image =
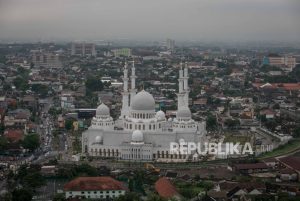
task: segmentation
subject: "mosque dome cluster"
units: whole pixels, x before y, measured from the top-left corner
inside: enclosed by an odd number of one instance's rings
[[[142,92],[137,93],[134,97],[132,101],[131,108],[133,110],[143,110],[147,111],[151,110],[155,110],[155,101],[152,95],[144,90],[140,91]]]

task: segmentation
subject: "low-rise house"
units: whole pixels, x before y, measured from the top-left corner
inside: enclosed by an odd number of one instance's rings
[[[234,170],[243,174],[249,174],[262,172],[266,172],[270,169],[269,168],[265,163],[252,163],[250,164],[235,164],[233,168]]]
[[[42,166],[41,169],[41,174],[44,176],[55,176],[56,172],[56,166],[52,165],[50,166]]]
[[[159,195],[161,197],[168,200],[173,199],[180,200],[181,198],[181,196],[176,188],[170,181],[170,180],[165,177],[162,177],[156,181],[155,184],[155,189],[156,191]]]
[[[214,190],[209,191],[208,194],[209,195],[217,200],[250,200],[254,197],[265,193],[266,191],[266,187],[264,183],[259,183],[253,182],[243,183],[226,181],[222,181],[217,184],[217,185]],[[214,197],[214,194],[219,195],[216,197]],[[223,197],[225,193],[226,197]],[[219,196],[223,195],[222,196],[222,197]]]
[[[111,199],[119,197],[120,195],[124,195],[126,193],[127,189],[122,182],[120,182],[110,177],[79,177],[64,185],[64,190],[66,199],[74,198],[93,199]]]
[[[268,159],[264,159],[263,162],[268,166],[272,168],[275,168],[278,164],[279,163],[278,160],[277,160],[274,158],[266,158]]]
[[[21,118],[17,118],[13,116],[5,116],[4,121],[4,126],[7,128],[16,128],[25,129],[26,123],[27,123],[27,119]]]
[[[279,177],[281,181],[297,181],[298,177],[297,172],[289,168],[283,168],[285,169],[281,169],[279,172]]]
[[[275,115],[275,112],[270,109],[268,109],[260,111],[260,115],[262,115],[266,117],[266,119],[274,119]]]
[[[298,181],[300,181],[300,157],[287,156],[289,157],[280,158],[278,159],[281,165],[286,167],[296,172],[297,173]]]
[[[24,138],[24,134],[22,130],[18,129],[13,129],[15,130],[10,129],[6,129],[4,132],[4,136],[9,142],[16,143],[23,139]]]
[[[22,102],[25,103],[23,104],[33,109],[36,109],[38,104],[38,103],[37,99],[33,96],[29,95],[25,96],[22,98]]]
[[[227,191],[218,191],[210,190],[212,191],[208,191],[207,194],[207,195],[210,199],[207,200],[218,201],[226,201],[228,200],[227,195]],[[202,200],[204,200],[203,198]]]

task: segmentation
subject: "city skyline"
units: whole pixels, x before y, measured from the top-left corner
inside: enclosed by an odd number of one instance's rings
[[[115,0],[111,1],[102,0],[98,1],[94,0],[87,1],[75,0],[54,1],[22,0],[0,0],[0,40],[37,41],[50,40],[100,40],[117,39],[140,40],[161,40],[167,38],[171,38],[176,40],[215,41],[277,41],[284,42],[299,41],[300,29],[299,15],[300,2],[295,0],[229,0],[225,1],[191,0],[186,1],[178,0],[150,1],[130,0],[119,2]]]

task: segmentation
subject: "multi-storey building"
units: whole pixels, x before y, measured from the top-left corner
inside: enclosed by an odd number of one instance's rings
[[[84,56],[96,56],[96,53],[95,44],[91,43],[72,43],[71,48],[71,55]]]
[[[32,51],[32,63],[33,63],[35,67],[55,68],[60,68],[62,67],[61,56],[58,54],[53,53],[49,52],[36,51]]]

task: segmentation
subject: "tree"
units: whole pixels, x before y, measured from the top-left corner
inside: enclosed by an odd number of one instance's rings
[[[153,193],[154,194],[151,194],[147,197],[146,201],[165,201],[167,200],[162,198],[158,195]]]
[[[212,130],[216,128],[217,124],[217,122],[216,117],[211,114],[210,113],[207,117],[206,121],[206,125],[208,130]]]
[[[58,193],[60,194],[55,194],[53,200],[51,201],[65,201],[66,199],[65,200],[65,195],[62,193]]]
[[[39,147],[40,145],[40,140],[38,135],[36,134],[30,134],[26,135],[22,143],[23,148],[28,149],[31,151],[33,151]]]
[[[49,87],[46,85],[38,84],[34,84],[33,86],[32,84],[31,90],[40,95],[40,96],[44,98],[45,97],[48,95]]]
[[[278,124],[275,120],[268,120],[265,122],[265,126],[270,130],[274,131],[276,127]]]
[[[94,91],[102,91],[103,89],[103,84],[99,78],[95,77],[88,77],[85,83],[85,85],[87,89],[88,90],[93,92]]]
[[[34,189],[42,186],[45,184],[45,180],[42,176],[38,171],[31,171],[33,172],[29,172],[23,179],[23,182],[25,186],[26,186],[30,189]]]
[[[224,123],[229,129],[231,129],[235,128],[240,125],[240,123],[238,119],[226,119]]]
[[[31,201],[33,196],[31,192],[27,189],[21,188],[23,189],[15,189],[12,193],[12,201]]]
[[[13,83],[16,88],[16,89],[24,91],[28,89],[28,82],[26,81],[27,80],[21,77],[18,77],[14,79],[13,82]]]
[[[71,130],[72,129],[74,120],[70,119],[66,119],[65,122],[65,127],[67,130]]]
[[[139,195],[135,193],[130,192],[128,193],[124,194],[126,195],[122,195],[115,199],[117,201],[141,201],[141,199]]]
[[[1,136],[0,137],[0,151],[4,151],[6,148],[8,144],[8,142],[6,138]]]
[[[133,179],[130,178],[128,183],[128,187],[131,193],[134,189],[134,184]]]
[[[214,187],[212,186],[214,186],[212,182],[206,181],[202,181],[198,183],[197,186],[198,187],[200,187],[206,190],[207,191],[208,191]]]
[[[50,115],[55,117],[60,114],[62,113],[61,109],[56,109],[55,107],[51,107],[48,112]]]
[[[295,128],[293,132],[293,136],[297,138],[298,137],[300,137],[300,127],[296,127],[298,128]]]

